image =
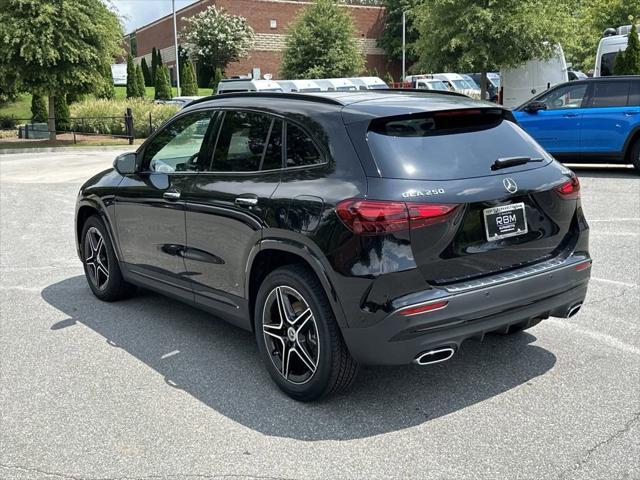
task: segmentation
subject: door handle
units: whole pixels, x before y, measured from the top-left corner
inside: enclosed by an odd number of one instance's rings
[[[180,191],[176,190],[168,190],[163,193],[163,198],[169,201],[175,201],[179,200],[181,195]]]
[[[576,113],[566,113],[568,114],[563,114],[563,117],[568,118],[573,118],[578,117],[578,114]]]
[[[640,112],[638,111],[625,111],[624,114],[626,116],[631,116],[638,115]]]
[[[236,197],[235,202],[238,205],[244,205],[253,206],[257,205],[258,201],[258,200],[257,196],[246,196],[242,197]]]

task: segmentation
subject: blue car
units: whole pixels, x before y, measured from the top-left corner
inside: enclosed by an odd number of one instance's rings
[[[550,153],[560,160],[586,162],[631,163],[640,171],[640,76],[609,76],[568,82],[553,87],[514,110],[514,114],[521,126],[532,136]]]

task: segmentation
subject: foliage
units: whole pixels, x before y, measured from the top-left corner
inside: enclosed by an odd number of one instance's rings
[[[452,71],[457,72],[486,72],[496,70],[501,67],[514,68],[533,58],[549,58],[554,52],[555,47],[564,37],[566,20],[570,14],[566,3],[553,0],[503,0],[478,3],[474,0],[431,0],[417,8],[416,20],[419,37],[414,48],[419,57],[416,67],[424,72]]]
[[[195,69],[192,63],[186,62],[181,70],[181,94],[187,96],[192,96],[197,95],[198,87],[196,81],[195,73]]]
[[[574,68],[586,72],[594,69],[596,49],[603,33],[606,28],[632,24],[631,18],[640,14],[640,0],[562,0],[568,3],[573,14],[568,24],[570,28],[565,40],[562,44],[568,61],[572,63]]]
[[[110,64],[112,59],[121,52],[122,27],[116,14],[112,12],[102,0],[2,0],[0,11],[0,85],[18,85],[22,90],[55,96],[69,91],[88,92],[101,80],[104,64]]]
[[[155,99],[167,100],[172,98],[172,91],[170,83],[168,67],[164,65],[159,65],[156,70],[155,87]]]
[[[155,85],[156,72],[157,68],[157,52],[155,47],[152,48],[151,57],[151,82],[152,86]]]
[[[144,56],[141,61],[141,67],[143,75],[145,86],[152,86],[153,84],[151,73],[145,58]]]
[[[15,129],[17,125],[18,122],[16,118],[12,115],[0,115],[0,130],[6,130]]]
[[[97,98],[112,99],[115,97],[115,93],[112,74],[111,67],[110,65],[104,65],[102,75],[101,81],[97,83],[94,89],[93,93]],[[73,103],[78,100],[72,101],[68,96],[69,103]]]
[[[175,105],[163,104],[157,104],[140,99],[116,100],[87,99],[71,106],[72,118],[85,118],[74,122],[74,130],[84,132],[119,135],[125,135],[124,114],[127,107],[132,108],[134,120],[134,136],[138,138],[146,137],[149,133],[149,115],[151,114],[152,129],[156,129],[180,109]]]
[[[401,61],[402,57],[402,13],[406,11],[406,62],[409,67],[416,61],[416,57],[413,51],[413,46],[418,37],[414,22],[415,18],[415,7],[420,3],[419,0],[383,0],[383,4],[385,8],[384,29],[382,37],[378,41],[379,46],[384,49],[386,55],[389,60]]]
[[[218,86],[218,85],[223,78],[224,78],[222,70],[218,67],[216,68],[215,68],[211,82],[211,86],[213,90],[211,94],[216,94]]]
[[[127,66],[126,70],[127,76],[126,84],[127,98],[133,98],[138,96],[138,90],[136,80],[136,72],[133,57],[129,54],[127,57]]]
[[[156,52],[156,63],[157,67],[161,66],[163,65],[163,61],[160,49],[157,49]]]
[[[44,97],[37,94],[33,94],[31,101],[31,119],[33,123],[42,123],[47,122],[48,116],[47,108]]]
[[[141,67],[137,64],[135,68],[136,80],[136,96],[140,98],[145,98],[145,83],[143,73]]]
[[[637,31],[635,25],[632,27],[628,37],[628,42],[626,50],[617,53],[614,68],[614,75],[640,75],[640,44]]]
[[[364,66],[363,57],[355,38],[356,32],[351,17],[344,8],[340,8],[333,0],[316,0],[313,4],[304,8],[290,28],[282,63],[282,73],[285,78],[324,78],[353,76],[361,72]]]
[[[385,75],[383,80],[390,86],[394,83],[395,83],[394,79],[390,72],[387,72]]]
[[[55,113],[56,129],[60,131],[70,130],[70,113],[69,108],[65,94],[58,94],[55,98]]]
[[[244,17],[231,15],[215,6],[210,6],[204,11],[189,18],[184,18],[186,26],[182,33],[182,37],[185,43],[185,48],[190,59],[213,69],[218,68],[224,70],[229,63],[237,60],[244,56],[253,45],[254,32]]]

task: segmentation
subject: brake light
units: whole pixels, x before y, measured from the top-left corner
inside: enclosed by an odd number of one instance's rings
[[[587,269],[591,267],[592,263],[591,259],[587,261],[583,262],[575,266],[575,270],[578,271],[586,270]]]
[[[357,234],[366,235],[375,235],[408,230],[412,228],[418,228],[444,222],[450,213],[456,209],[457,205],[441,204],[425,204],[385,201],[350,199],[340,202],[336,207],[336,211],[339,217],[348,229]]]
[[[577,177],[573,176],[570,180],[561,185],[555,189],[560,195],[563,198],[568,200],[580,198],[580,183]]]

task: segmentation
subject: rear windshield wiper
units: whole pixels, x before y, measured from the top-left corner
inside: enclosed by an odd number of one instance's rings
[[[541,157],[527,157],[524,156],[520,157],[509,157],[499,158],[495,161],[491,167],[492,170],[497,170],[513,166],[520,165],[532,162],[542,162],[544,159]]]

